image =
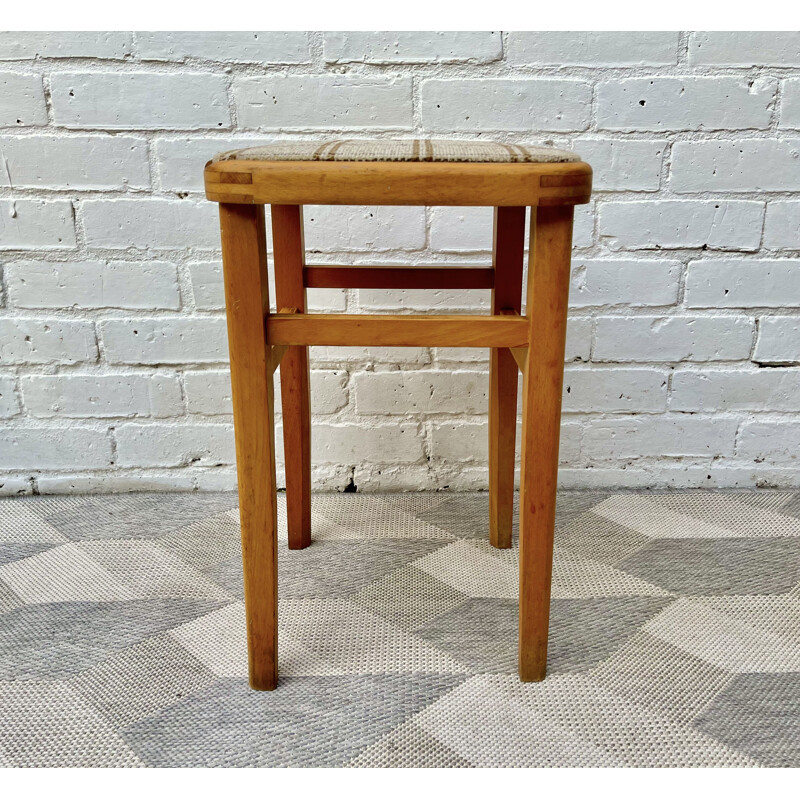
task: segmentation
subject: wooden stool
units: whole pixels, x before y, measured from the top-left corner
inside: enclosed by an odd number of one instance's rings
[[[490,347],[490,539],[495,548],[511,547],[518,367],[523,372],[520,531],[519,674],[522,681],[540,681],[545,677],[547,648],[563,370],[574,205],[589,202],[592,169],[570,151],[479,142],[409,140],[282,143],[221,154],[205,167],[206,198],[219,203],[230,355],[242,537],[250,683],[254,689],[272,690],[277,683],[277,521],[272,374],[280,362],[285,449],[289,548],[305,548],[311,541],[310,413],[308,345]],[[493,264],[491,268],[306,266],[304,256],[302,205],[494,206]],[[308,287],[492,289],[492,315],[361,315],[305,313]],[[264,204],[271,204],[277,315],[269,311]],[[521,316],[525,215],[532,206],[526,314]]]

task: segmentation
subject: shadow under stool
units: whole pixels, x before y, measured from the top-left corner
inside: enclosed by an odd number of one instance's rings
[[[519,674],[523,681],[542,681],[546,667],[564,353],[574,205],[589,202],[592,170],[573,153],[552,148],[447,140],[340,140],[321,143],[289,142],[222,153],[205,167],[206,198],[219,203],[239,489],[250,684],[255,689],[272,690],[277,684],[277,506],[275,466],[273,371],[280,365],[284,435],[289,548],[304,548],[311,542],[311,468],[308,346],[491,347],[489,422],[490,499],[490,541],[497,548],[511,547],[518,371],[523,373],[520,509]],[[493,262],[491,267],[415,267],[311,266],[305,264],[302,205],[340,205],[494,206]],[[491,315],[362,315],[306,313],[306,288],[492,289]],[[270,313],[264,205],[271,208],[277,314]],[[531,207],[526,312],[521,312],[526,208]]]

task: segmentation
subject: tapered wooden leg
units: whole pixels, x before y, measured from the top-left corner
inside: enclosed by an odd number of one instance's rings
[[[287,509],[288,541],[290,549],[303,549],[311,543],[311,474],[309,369],[308,346],[294,346],[288,348],[281,361],[280,367]],[[276,298],[276,308],[293,308],[300,312],[306,311],[306,292],[303,279],[304,253],[302,207],[295,205],[271,205]]]
[[[489,431],[489,474],[490,542],[496,548],[511,548],[512,536],[518,372],[517,363],[508,348],[492,348],[490,358]],[[495,279],[492,294],[492,313],[521,312],[521,303],[526,207],[497,207],[494,214],[494,261]]]
[[[269,311],[264,206],[220,203],[220,213],[224,274],[239,492],[250,685],[255,689],[274,690],[277,682],[277,519],[273,407],[274,403],[272,371],[269,367],[269,347],[266,343],[265,314]]]
[[[531,225],[531,259],[529,265],[526,314],[531,324],[528,353],[523,381],[523,404],[520,515],[520,553],[519,674],[522,681],[541,681],[545,676],[546,670],[561,407],[573,215],[572,206],[538,207]]]

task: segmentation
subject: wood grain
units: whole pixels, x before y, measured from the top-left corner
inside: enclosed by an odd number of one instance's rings
[[[517,347],[526,345],[529,327],[525,319],[503,316],[435,315],[426,316],[414,315],[278,314],[269,316],[267,323],[267,340],[269,344],[345,346],[405,346],[414,347],[427,346],[450,347]]]
[[[490,289],[494,286],[494,272],[492,268],[450,266],[446,267],[357,266],[320,265],[304,267],[304,285],[309,288],[359,288],[382,289]]]
[[[508,348],[492,348],[490,358],[489,427],[489,517],[490,544],[498,548],[510,548],[512,543],[518,368],[514,357]],[[492,298],[492,314],[503,314],[520,315],[521,308],[526,210],[525,206],[494,208],[493,261],[495,276]]]
[[[284,447],[288,537],[289,549],[303,549],[311,543],[311,445],[309,357],[307,346],[290,346],[282,359],[280,373]],[[305,256],[302,207],[295,205],[273,205],[271,209],[276,299],[277,308],[292,307],[302,314],[306,309],[306,291],[303,278]]]
[[[269,308],[264,207],[221,204],[219,208],[229,344],[241,526],[250,685],[255,689],[273,690],[277,683],[277,508],[275,465],[273,375],[269,368],[271,355],[265,336],[265,317]]]
[[[520,525],[519,674],[522,681],[539,681],[544,679],[546,670],[560,426],[573,216],[573,210],[570,206],[537,208],[531,228],[531,257],[528,273],[526,315],[531,327],[523,384]]]
[[[551,203],[574,204],[588,203],[591,189],[592,171],[588,164],[581,162],[559,163],[514,163],[386,162],[238,161],[209,163],[205,170],[206,195],[209,200],[229,202],[301,205],[306,204],[504,206],[533,206]]]

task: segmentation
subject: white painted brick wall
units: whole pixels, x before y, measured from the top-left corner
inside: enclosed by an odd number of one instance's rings
[[[593,203],[576,209],[560,462],[565,486],[800,486],[800,33],[353,32],[120,32],[0,33],[0,493],[233,488],[236,479],[217,210],[202,197],[202,166],[216,152],[275,139],[428,135],[547,142],[577,150],[595,169]],[[320,489],[483,489],[487,480],[487,352],[463,348],[317,348],[312,348],[313,479]],[[490,208],[449,209],[307,207],[304,214],[310,263],[487,264],[492,240]],[[312,290],[311,310],[486,312],[488,292]],[[278,471],[282,477],[280,390],[276,382]]]

